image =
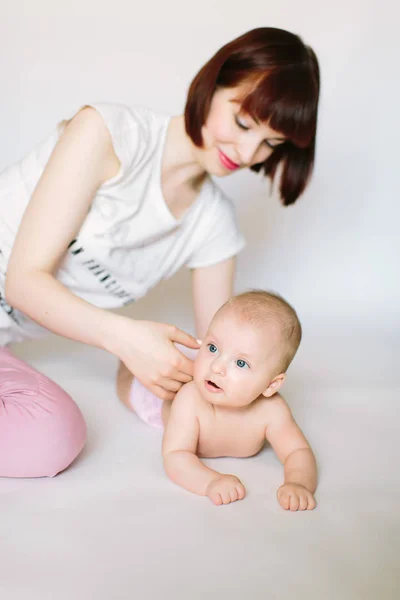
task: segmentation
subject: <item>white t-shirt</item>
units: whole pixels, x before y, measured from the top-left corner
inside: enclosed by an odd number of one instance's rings
[[[218,263],[237,254],[244,247],[244,240],[237,228],[232,203],[210,178],[206,179],[197,198],[180,219],[176,219],[171,213],[163,197],[161,186],[161,168],[165,139],[170,118],[147,109],[115,104],[91,104],[102,116],[110,132],[115,151],[121,163],[120,172],[99,188],[79,233],[71,243],[56,276],[69,289],[76,295],[98,307],[115,308],[128,304],[143,296],[161,280],[170,277],[183,265],[193,268],[203,267]],[[27,337],[38,337],[46,331],[24,315],[8,306],[4,298],[4,278],[13,243],[24,211],[54,147],[65,122],[61,122],[51,136],[19,163],[8,168],[0,176],[0,346]]]

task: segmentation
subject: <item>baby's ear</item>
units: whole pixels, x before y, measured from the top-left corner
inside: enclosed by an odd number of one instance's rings
[[[270,397],[280,390],[284,382],[286,375],[285,373],[281,373],[275,377],[274,378],[269,384],[267,388],[261,393],[266,397]]]

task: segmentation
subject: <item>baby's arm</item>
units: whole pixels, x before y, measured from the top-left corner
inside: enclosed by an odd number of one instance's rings
[[[173,401],[169,418],[164,434],[162,449],[166,473],[175,483],[196,494],[209,497],[217,505],[229,503],[244,497],[245,493],[244,487],[235,476],[221,474],[203,464],[196,454],[199,437],[199,423],[195,396],[196,392],[194,383],[189,383],[181,388]]]
[[[266,427],[266,439],[271,445],[280,460],[284,465],[284,474],[285,482],[278,490],[277,494],[279,503],[283,508],[293,510],[309,510],[315,508],[316,504],[313,495],[317,486],[317,469],[314,455],[305,437],[296,423],[288,406],[280,395],[275,396],[268,402],[268,423]]]

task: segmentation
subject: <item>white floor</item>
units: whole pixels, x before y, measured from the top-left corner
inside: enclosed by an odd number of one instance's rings
[[[245,483],[249,494],[245,500],[225,507],[214,507],[208,499],[197,497],[173,485],[164,474],[160,454],[161,433],[142,424],[117,402],[114,386],[115,358],[101,351],[65,341],[49,342],[29,343],[16,348],[16,353],[31,362],[67,389],[81,407],[88,424],[88,443],[82,455],[66,472],[53,479],[29,480],[0,480],[0,597],[5,600],[20,600],[203,599],[233,600],[240,599],[392,600],[400,598],[400,563],[399,386],[394,349],[387,343],[339,342],[336,346],[315,339],[306,341],[302,357],[296,364],[286,386],[286,396],[317,455],[320,468],[317,510],[304,513],[284,512],[277,503],[275,493],[282,479],[282,468],[270,449],[251,459],[218,459],[210,462],[220,470],[237,474]],[[360,367],[367,348],[373,348],[374,358],[367,369]]]

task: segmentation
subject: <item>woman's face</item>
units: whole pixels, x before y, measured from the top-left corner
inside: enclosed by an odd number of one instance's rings
[[[202,128],[203,148],[199,149],[199,159],[206,171],[212,175],[225,176],[241,168],[248,168],[256,164],[264,162],[272,152],[274,148],[285,141],[284,136],[271,128],[265,123],[258,123],[248,114],[241,111],[241,103],[236,99],[241,97],[242,91],[238,88],[220,88],[214,93],[208,117]]]

